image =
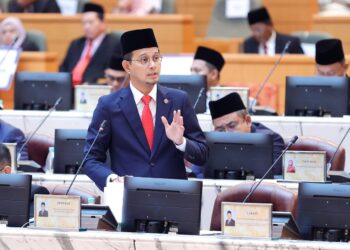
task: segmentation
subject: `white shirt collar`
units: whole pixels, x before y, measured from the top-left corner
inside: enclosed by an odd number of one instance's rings
[[[273,45],[275,44],[276,36],[276,32],[273,30],[271,35],[269,39],[268,39],[266,43],[268,45],[266,46]]]
[[[138,104],[141,100],[144,95],[144,94],[137,89],[132,83],[131,81],[130,84],[130,88],[134,98],[136,104]],[[151,96],[152,99],[155,103],[157,99],[157,84],[155,84],[153,88],[149,94],[147,95]]]

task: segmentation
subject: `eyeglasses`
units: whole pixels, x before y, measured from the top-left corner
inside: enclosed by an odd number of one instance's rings
[[[138,58],[140,59],[132,59],[129,61],[137,61],[142,65],[146,66],[146,65],[148,66],[149,65],[151,60],[156,64],[159,64],[161,62],[162,58],[163,57],[159,54],[155,54],[151,57],[147,56],[148,55],[143,55]]]
[[[113,75],[106,74],[105,77],[106,78],[110,81],[113,82],[113,81],[122,82],[124,81],[126,77],[125,76],[117,77],[111,76]]]

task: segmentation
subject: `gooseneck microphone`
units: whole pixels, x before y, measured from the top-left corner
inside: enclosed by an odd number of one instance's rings
[[[61,103],[62,99],[62,97],[59,97],[56,101],[52,108],[50,108],[49,112],[47,114],[42,120],[34,131],[33,131],[25,142],[20,149],[17,154],[17,161],[21,160],[20,159],[21,154],[24,148],[36,133],[44,123],[51,114],[52,112],[56,110],[57,106]]]
[[[265,86],[268,81],[274,72],[277,67],[280,63],[282,59],[288,50],[291,43],[291,41],[288,41],[285,45],[283,50],[278,59],[275,63],[265,79],[264,80],[260,85],[258,90],[254,98],[251,102],[251,104],[249,110],[250,112],[248,113],[253,113],[255,112],[255,108],[257,101],[257,100]]]
[[[340,148],[340,147],[347,136],[350,130],[350,127],[349,127],[346,132],[342,138],[335,151],[328,163],[326,165],[327,169],[327,173],[326,171],[327,174],[330,170],[332,166],[333,161],[335,157],[335,156],[339,150]]]
[[[204,91],[205,91],[205,88],[201,88],[195,102],[193,106],[194,111],[199,101],[201,96],[202,96]]]
[[[74,177],[70,184],[70,185],[67,190],[65,195],[69,195],[68,194],[72,186],[75,181],[75,180],[80,172],[82,167],[84,164],[87,158],[90,153],[91,150],[98,138],[100,134],[104,129],[107,122],[106,120],[103,120],[95,137],[92,143],[89,148],[76,172]]]
[[[243,201],[243,203],[246,203],[250,197],[261,183],[266,177],[273,168],[277,163],[280,159],[293,144],[298,140],[298,136],[294,136],[289,142],[285,149],[282,152],[279,156],[273,163],[263,176],[250,192],[247,195]]]

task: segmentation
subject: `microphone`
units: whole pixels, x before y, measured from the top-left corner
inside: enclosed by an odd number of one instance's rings
[[[202,96],[205,89],[204,87],[202,88],[201,88],[195,102],[193,106],[194,111],[198,103],[201,96]]]
[[[327,173],[330,171],[333,161],[335,157],[335,156],[339,150],[340,148],[340,147],[347,136],[350,130],[350,127],[349,127],[346,132],[342,138],[342,139],[338,145],[334,153],[329,161],[326,165],[327,169],[327,170],[326,174]]]
[[[282,152],[279,156],[273,163],[263,176],[255,186],[251,190],[247,195],[243,201],[243,203],[246,203],[250,197],[261,183],[266,177],[268,174],[270,172],[280,159],[293,144],[298,140],[298,136],[294,136],[289,142],[285,149]]]
[[[17,154],[17,163],[20,159],[20,157],[22,152],[24,148],[29,142],[36,133],[44,123],[51,114],[54,110],[55,111],[57,106],[61,103],[62,99],[62,97],[59,97],[56,101],[54,105],[49,111],[47,114],[39,124],[35,130],[33,131],[25,142],[20,149]]]
[[[278,59],[275,63],[267,76],[264,80],[260,85],[258,90],[254,98],[251,102],[250,108],[249,109],[249,113],[252,114],[255,112],[255,108],[257,101],[258,98],[264,87],[274,72],[277,67],[280,63],[282,59],[288,50],[291,43],[291,41],[288,41],[285,45],[283,50]]]
[[[92,143],[89,148],[76,172],[74,177],[70,184],[70,185],[67,190],[65,195],[69,195],[68,194],[72,186],[75,181],[75,180],[80,172],[82,167],[86,160],[88,155],[89,155],[91,150],[98,138],[100,134],[104,129],[107,122],[106,120],[103,120],[95,137]]]

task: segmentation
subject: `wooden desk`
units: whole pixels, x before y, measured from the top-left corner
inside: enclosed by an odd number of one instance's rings
[[[206,236],[154,234],[134,233],[108,232],[97,231],[77,232],[69,232],[53,230],[41,230],[14,228],[0,229],[0,238],[2,246],[7,249],[42,249],[59,250],[70,249],[74,250],[101,249],[108,250],[117,249],[121,250],[136,249],[158,249],[177,250],[186,249],[219,250],[225,249],[229,250],[246,249],[244,250],[265,249],[286,249],[303,250],[307,249],[330,250],[340,250],[349,249],[349,243],[343,243],[315,241],[274,240],[254,239],[243,239],[221,236]]]
[[[20,57],[20,60],[17,68],[17,72],[27,71],[28,72],[57,72],[58,68],[57,53],[51,52],[46,53],[44,52],[23,52]],[[14,106],[14,83],[12,83],[10,89],[5,91],[0,91],[0,99],[2,99],[4,103],[4,109],[12,109]]]
[[[106,15],[106,22],[109,31],[124,31],[149,27],[154,29],[160,49],[162,53],[172,53],[189,52],[194,50],[193,44],[194,40],[193,17],[189,15],[153,15],[142,17],[128,16]],[[40,30],[46,34],[48,45],[48,50],[57,52],[59,65],[61,63],[65,55],[71,41],[83,35],[82,34],[81,15],[71,16],[64,16],[57,14],[16,14],[22,20],[26,29],[35,29]],[[8,14],[0,15],[0,20],[10,15]]]
[[[317,31],[321,31],[330,33],[333,36],[342,40],[343,46],[343,48],[346,54],[350,54],[350,35],[348,31],[350,28],[350,16],[326,16],[314,15],[313,17],[313,21],[312,30]]]

